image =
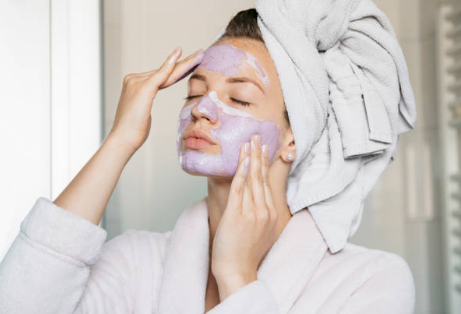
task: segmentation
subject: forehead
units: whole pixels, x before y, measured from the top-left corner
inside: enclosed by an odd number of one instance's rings
[[[209,71],[218,72],[223,75],[230,76],[235,76],[239,74],[246,74],[248,75],[255,74],[260,81],[268,88],[272,72],[267,69],[272,61],[263,43],[248,39],[225,39],[219,41],[207,49],[203,60],[196,70],[203,68]]]
[[[263,43],[254,39],[246,38],[225,38],[219,40],[209,47],[209,49],[215,46],[222,45],[228,45],[238,49],[239,50],[244,51],[252,55],[261,62],[265,64],[265,60],[268,56],[268,51]]]

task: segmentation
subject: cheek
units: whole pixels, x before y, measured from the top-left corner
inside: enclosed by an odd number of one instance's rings
[[[257,134],[261,135],[261,140],[262,144],[266,144],[268,148],[270,162],[272,162],[280,147],[280,130],[274,121],[268,120],[259,120],[249,117],[244,117],[222,114],[220,119],[221,123],[220,127],[211,130],[212,135],[218,139],[222,148],[223,154],[238,163],[238,158],[241,145],[246,142],[250,142],[252,135]]]
[[[183,108],[180,113],[178,124],[178,130],[176,142],[177,142],[177,148],[178,152],[180,150],[181,142],[181,138],[183,135],[184,131],[186,128],[190,123],[192,121],[191,116],[191,110],[195,103],[192,104]]]

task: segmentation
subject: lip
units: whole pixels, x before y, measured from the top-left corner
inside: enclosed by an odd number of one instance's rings
[[[217,143],[211,139],[206,133],[197,129],[194,129],[189,131],[185,134],[183,138],[186,142],[186,145],[191,147],[194,148],[203,148],[207,146],[214,145]]]

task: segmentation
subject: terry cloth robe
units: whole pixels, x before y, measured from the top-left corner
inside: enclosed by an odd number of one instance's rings
[[[163,233],[131,229],[106,242],[107,232],[102,228],[54,204],[48,198],[40,197],[20,225],[20,231],[0,264],[0,314],[153,314],[195,314],[204,313],[206,288],[209,266],[209,230],[206,198],[196,201],[182,212],[173,230]],[[334,314],[409,314],[414,312],[415,288],[412,273],[406,261],[397,254],[363,247],[349,243],[339,252],[331,255],[307,208],[294,214],[258,269],[257,279],[236,291],[207,313],[212,314]]]

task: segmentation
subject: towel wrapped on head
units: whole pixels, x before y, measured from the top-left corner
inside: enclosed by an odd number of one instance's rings
[[[314,219],[328,246],[331,253],[340,251],[357,229],[361,221],[364,199],[396,154],[399,134],[413,129],[416,121],[416,111],[414,97],[404,56],[389,19],[371,0],[257,0],[255,6],[258,16],[258,24],[267,48],[277,69],[296,145],[296,158],[292,163],[287,184],[287,201],[292,214],[307,207]],[[215,41],[224,33],[225,28],[220,31]]]

